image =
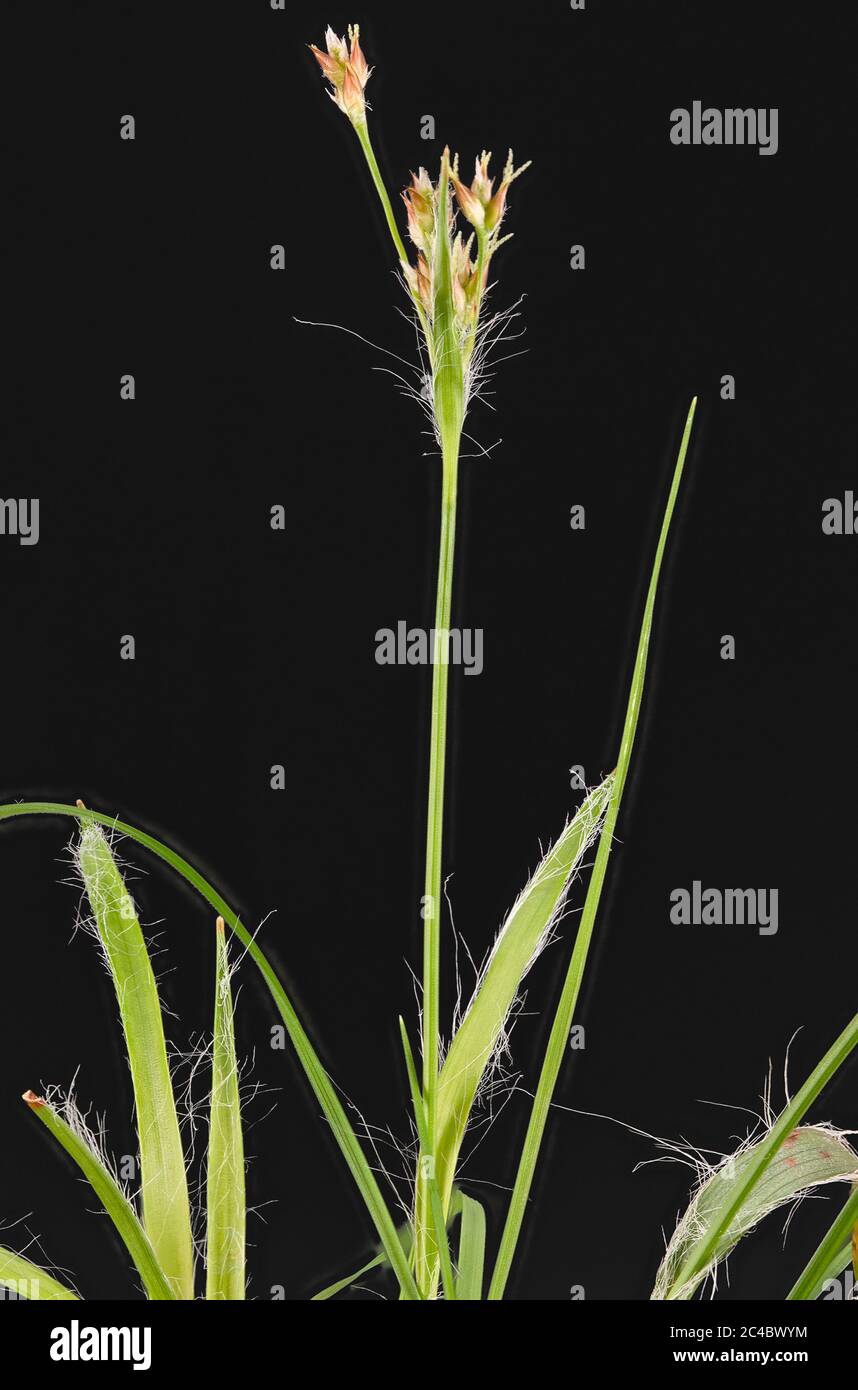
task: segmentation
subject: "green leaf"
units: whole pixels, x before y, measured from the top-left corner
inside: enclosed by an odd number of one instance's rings
[[[480,1203],[463,1194],[458,1259],[457,1297],[463,1301],[482,1301],[486,1231],[485,1213]]]
[[[858,1044],[858,1014],[856,1014],[770,1130],[766,1138],[754,1146],[752,1162],[744,1167],[740,1178],[732,1186],[732,1194],[700,1239],[694,1243],[665,1296],[674,1299],[683,1297],[686,1286],[699,1283],[699,1275],[705,1275],[734,1219],[752,1194],[753,1190],[819,1094]]]
[[[179,1298],[194,1299],[194,1256],[186,1168],[167,1056],[160,1002],[151,962],[133,903],[103,831],[98,825],[84,821],[77,856],[85,887],[116,992],[132,1078],[140,1152],[140,1168],[143,1223],[158,1260]]]
[[[858,1014],[856,1014],[773,1126],[765,1140],[755,1147],[753,1161],[734,1185],[732,1196],[708,1230],[689,1252],[666,1298],[684,1297],[683,1291],[686,1285],[699,1283],[698,1275],[708,1269],[725,1234],[776,1156],[816,1098],[858,1044]]]
[[[313,1295],[311,1301],[324,1301],[332,1298],[339,1293],[354,1285],[358,1279],[374,1270],[382,1267],[388,1263],[386,1256],[382,1252],[363,1266],[353,1274],[342,1279]]]
[[[858,1222],[858,1186],[856,1186],[847,1201],[787,1296],[787,1301],[811,1301],[817,1299],[828,1281],[835,1279],[850,1265],[852,1258],[852,1232]]]
[[[354,1273],[328,1286],[313,1296],[312,1301],[321,1301],[329,1299],[355,1284],[359,1278],[376,1269],[389,1268],[390,1262],[382,1249],[376,1256]],[[447,1227],[448,1231],[461,1212],[463,1197],[457,1186],[453,1192],[448,1213]],[[406,1255],[410,1255],[413,1247],[413,1234],[410,1224],[404,1223],[398,1229],[397,1233]]]
[[[137,1269],[149,1298],[156,1301],[170,1301],[176,1298],[173,1285],[160,1265],[153,1246],[130,1202],[101,1157],[84,1137],[44,1099],[28,1091],[23,1098],[32,1111],[76,1164],[92,1188],[114,1225]]]
[[[390,1214],[374,1176],[333,1086],[303,1029],[291,1003],[267,957],[222,896],[182,857],[151,835],[113,817],[61,803],[31,802],[0,805],[0,821],[24,815],[41,814],[70,816],[108,826],[138,842],[171,867],[200,894],[237,935],[263,976],[311,1086],[331,1126],[332,1132],[358,1187],[406,1298],[415,1301],[419,1296],[409,1264]]]
[[[244,1156],[238,1070],[235,1046],[230,969],[223,917],[218,917],[216,934],[216,969],[211,1108],[207,1179],[207,1231],[206,1254],[208,1300],[244,1300],[246,1291],[245,1250],[246,1209]]]
[[[767,1136],[722,1163],[700,1187],[678,1225],[658,1272],[652,1299],[689,1300],[708,1276],[727,1258],[738,1242],[771,1212],[821,1184],[858,1177],[858,1157],[846,1142],[825,1128],[805,1127],[793,1130],[763,1168],[737,1207],[734,1196],[746,1183],[768,1141]],[[696,1252],[712,1238],[714,1243],[704,1265],[699,1262]],[[693,1275],[682,1272],[693,1265]]]
[[[31,1301],[78,1301],[78,1296],[39,1267],[12,1251],[0,1246],[0,1286],[10,1290],[15,1296]]]
[[[688,413],[655,556],[643,616],[616,772],[585,903],[559,1005],[554,1019],[536,1091],[506,1221],[489,1291],[490,1301],[502,1299],[517,1246],[554,1091],[567,1046],[594,929],[633,747],[644,689],[653,618],[663,558],[689,446],[697,401],[694,397]]]
[[[570,885],[599,829],[615,782],[612,774],[588,796],[553,847],[544,857],[506,919],[476,989],[450,1045],[440,1074],[438,1094],[437,1161],[438,1186],[443,1200],[448,1197],[467,1124],[481,1082],[496,1055],[510,1012],[522,987],[523,980],[560,914]]]
[[[312,1301],[321,1301],[329,1299],[338,1293],[352,1286],[360,1278],[376,1269],[388,1268],[390,1263],[383,1249],[369,1261],[354,1273],[331,1284],[313,1296]],[[411,1226],[404,1222],[397,1230],[398,1236],[406,1255],[410,1255],[413,1247],[413,1239]],[[458,1202],[451,1204],[451,1221],[452,1219],[452,1206],[456,1207],[455,1215],[458,1215],[459,1207]]]

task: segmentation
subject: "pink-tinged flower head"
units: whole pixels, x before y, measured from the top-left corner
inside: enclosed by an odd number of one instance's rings
[[[472,191],[484,207],[488,204],[492,197],[494,181],[488,174],[488,168],[492,153],[484,151],[475,162],[475,174],[472,186]]]
[[[468,323],[475,321],[478,308],[479,292],[479,274],[477,266],[471,259],[472,236],[466,243],[458,233],[452,247],[452,287],[454,308],[457,315],[463,322]]]
[[[409,236],[418,249],[428,256],[431,252],[435,226],[435,191],[428,174],[422,167],[417,175],[412,175],[412,183],[402,194],[407,211]]]
[[[331,86],[330,97],[355,125],[364,122],[366,117],[366,105],[364,92],[372,72],[360,47],[358,26],[348,26],[349,45],[329,27],[326,33],[326,53],[311,44],[310,48]]]
[[[485,225],[485,206],[475,184],[469,187],[462,183],[458,175],[458,160],[452,165],[451,178],[460,209],[468,222],[478,230],[482,230]]]
[[[431,270],[425,257],[422,252],[418,256],[416,268],[410,265],[404,267],[405,274],[409,288],[413,296],[421,302],[427,314],[431,317],[433,308]]]
[[[500,186],[494,193],[494,180],[489,177],[488,170],[491,154],[485,151],[476,162],[474,179],[470,187],[463,184],[458,175],[458,160],[453,164],[452,179],[459,206],[466,220],[479,231],[495,232],[499,227],[504,215],[508,190],[513,181],[529,167],[529,162],[516,170],[511,150]]]

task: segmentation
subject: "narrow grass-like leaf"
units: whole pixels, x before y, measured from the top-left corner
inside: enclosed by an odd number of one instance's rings
[[[78,1301],[78,1295],[69,1289],[39,1267],[12,1251],[0,1246],[0,1287],[7,1289],[15,1296],[30,1301]]]
[[[605,878],[622,797],[630,764],[644,688],[653,618],[663,558],[689,446],[697,402],[694,397],[688,413],[655,556],[643,616],[616,773],[572,955],[545,1054],[489,1292],[490,1301],[502,1299],[516,1249],[556,1083],[567,1046]]]
[[[787,1301],[811,1301],[817,1299],[828,1281],[837,1277],[849,1266],[852,1256],[852,1232],[858,1220],[858,1189],[857,1185],[787,1296]]]
[[[740,1240],[754,1229],[763,1218],[781,1206],[827,1182],[854,1180],[858,1174],[858,1156],[840,1136],[828,1129],[808,1126],[792,1130],[761,1172],[740,1205],[728,1220],[725,1214],[734,1206],[734,1195],[756,1163],[759,1151],[768,1143],[765,1137],[724,1160],[698,1189],[672,1237],[657,1276],[652,1299],[690,1300],[703,1282],[728,1257]],[[681,1277],[681,1270],[715,1229],[721,1232],[706,1264],[699,1267],[692,1276]]]
[[[238,1070],[235,1046],[230,970],[224,920],[218,916],[216,934],[216,970],[210,1125],[207,1180],[206,1296],[208,1300],[244,1300],[246,1291],[245,1250],[246,1206],[244,1156]]]
[[[734,1220],[750,1197],[754,1189],[816,1098],[858,1044],[858,1014],[856,1014],[773,1125],[766,1138],[754,1147],[752,1158],[732,1185],[731,1194],[710,1222],[704,1234],[692,1246],[664,1296],[668,1299],[685,1298],[684,1290],[690,1285],[696,1286],[702,1273],[708,1270]]]
[[[485,1212],[480,1203],[463,1193],[458,1258],[457,1296],[460,1301],[482,1301],[485,1252],[486,1228]]]
[[[304,1071],[330,1125],[335,1139],[363,1198],[406,1299],[416,1300],[419,1296],[409,1262],[379,1187],[335,1090],[310,1042],[276,973],[264,953],[226,901],[188,861],[150,834],[118,819],[63,803],[31,802],[0,805],[0,821],[35,814],[70,816],[109,827],[139,843],[172,868],[208,902],[238,936],[265,980]]]
[[[354,1273],[328,1286],[313,1296],[311,1301],[322,1301],[327,1300],[355,1284],[359,1278],[377,1269],[388,1268],[390,1263],[382,1249],[376,1256]],[[448,1231],[462,1210],[463,1195],[457,1186],[453,1192],[448,1212],[447,1223]],[[411,1253],[413,1243],[413,1232],[410,1224],[406,1223],[398,1227],[398,1236],[407,1256]]]
[[[98,825],[84,821],[77,856],[86,891],[117,995],[133,1085],[140,1152],[140,1173],[143,1223],[159,1262],[180,1299],[194,1299],[194,1256],[186,1168],[167,1055],[160,1001],[150,958],[133,903],[103,831]]]
[[[354,1273],[321,1290],[312,1297],[311,1301],[326,1301],[355,1284],[358,1279],[388,1263],[385,1254],[381,1253],[364,1265]]]
[[[22,1097],[29,1107],[80,1169],[109,1216],[135,1264],[149,1298],[156,1301],[170,1301],[176,1298],[173,1285],[160,1265],[152,1244],[129,1200],[102,1159],[78,1132],[44,1099],[29,1091]]]
[[[496,1056],[511,1011],[520,992],[524,978],[552,930],[565,901],[567,891],[599,829],[614,784],[611,775],[595,790],[589,794],[552,849],[546,854],[504,922],[472,998],[451,1043],[441,1071],[439,1086],[436,1164],[439,1189],[444,1202],[451,1190],[460,1149],[479,1086]]]
[[[404,1020],[400,1017],[399,1022],[408,1078],[421,1153],[421,1177],[427,1188],[433,1229],[434,1247],[438,1253],[445,1298],[451,1301],[457,1298],[445,1218],[430,1150],[430,1140],[425,1103],[422,1097],[412,1052]]]
[[[852,1258],[852,1241],[843,1246],[831,1260],[821,1276],[818,1289],[815,1294],[808,1293],[807,1302],[819,1297],[828,1281],[836,1280],[850,1266]]]

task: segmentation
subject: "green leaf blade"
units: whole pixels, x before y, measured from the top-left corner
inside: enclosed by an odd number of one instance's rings
[[[217,919],[215,1002],[210,1127],[207,1181],[207,1240],[206,1245],[207,1299],[237,1301],[246,1297],[245,1245],[246,1221],[245,1170],[238,1067],[236,1055],[230,969],[223,918]]]
[[[486,1231],[485,1213],[482,1205],[463,1193],[458,1261],[457,1298],[462,1301],[481,1301],[483,1296]]]
[[[78,1295],[36,1265],[14,1252],[4,1247],[0,1247],[0,1285],[16,1297],[32,1301],[78,1301]]]
[[[84,821],[77,855],[81,873],[116,992],[132,1078],[139,1140],[143,1223],[158,1259],[179,1298],[194,1299],[194,1255],[186,1167],[166,1049],[160,1001],[149,954],[133,903],[106,837],[99,825]]]
[[[827,1282],[837,1278],[852,1262],[852,1233],[858,1221],[858,1184],[848,1199],[787,1296],[787,1301],[811,1301],[818,1298]]]
[[[701,1272],[708,1268],[731,1224],[779,1152],[817,1097],[858,1045],[858,1014],[856,1014],[834,1043],[771,1128],[767,1137],[754,1147],[753,1160],[744,1167],[740,1177],[735,1184],[731,1200],[727,1202],[701,1239],[690,1248],[670,1287],[665,1291],[665,1298],[672,1299],[684,1298],[684,1288],[697,1281]]]
[[[575,943],[546,1049],[488,1296],[490,1301],[502,1300],[516,1251],[553,1096],[573,1020],[600,903],[622,798],[631,760],[643,696],[654,614],[662,565],[691,438],[697,403],[695,396],[688,411],[652,568],[643,614],[614,783],[602,830]]]
[[[160,1265],[154,1248],[132,1205],[99,1154],[81,1136],[47,1101],[28,1091],[23,1098],[31,1110],[75,1163],[99,1199],[134,1262],[148,1296],[152,1301],[171,1301],[175,1299],[174,1285]]]
[[[263,977],[312,1089],[324,1112],[336,1141],[360,1192],[406,1300],[418,1300],[419,1296],[407,1256],[375,1178],[335,1090],[310,1042],[286,993],[267,957],[226,900],[186,859],[149,833],[119,819],[64,803],[48,802],[22,802],[0,805],[0,822],[27,815],[50,815],[69,816],[108,827],[136,841],[179,874],[221,916],[241,941]]]
[[[858,1176],[858,1156],[842,1138],[825,1129],[809,1126],[793,1130],[763,1169],[737,1209],[734,1201],[736,1190],[744,1185],[757,1162],[759,1150],[767,1144],[767,1138],[758,1141],[720,1165],[700,1187],[679,1223],[657,1274],[653,1300],[690,1301],[700,1286],[733,1251],[741,1239],[750,1233],[768,1214],[821,1185],[836,1181],[849,1181]],[[705,1264],[696,1265],[696,1252],[715,1232],[719,1233]],[[694,1262],[696,1267],[692,1276],[682,1272]]]
[[[496,1052],[508,1018],[530,967],[545,941],[563,905],[569,887],[599,829],[612,792],[614,779],[611,774],[588,796],[557,841],[542,860],[505,921],[471,1001],[452,1040],[440,1074],[438,1092],[437,1162],[439,1190],[445,1202],[452,1188],[458,1156],[478,1090]]]

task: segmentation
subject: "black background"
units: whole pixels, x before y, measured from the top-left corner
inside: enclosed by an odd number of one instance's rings
[[[791,1081],[797,1086],[854,1011],[855,544],[821,534],[821,502],[855,485],[854,83],[842,7],[731,4],[433,5],[364,4],[362,14],[290,2],[284,14],[252,5],[16,7],[6,62],[4,253],[8,286],[2,495],[41,498],[41,540],[34,548],[0,537],[4,621],[3,798],[76,798],[153,830],[194,860],[261,932],[333,1076],[370,1121],[408,1133],[395,1016],[415,1012],[409,968],[418,966],[429,673],[374,664],[376,629],[432,622],[439,473],[417,411],[376,368],[387,360],[343,333],[296,325],[294,317],[340,324],[401,355],[413,351],[384,228],[349,126],[329,102],[305,44],[357,17],[371,63],[374,140],[393,191],[449,141],[469,162],[483,146],[535,161],[511,197],[513,241],[498,261],[497,307],[523,296],[528,355],[499,367],[495,415],[477,407],[469,428],[494,454],[464,462],[455,621],[485,630],[486,668],[479,680],[453,674],[446,868],[457,927],[479,958],[545,844],[575,805],[567,769],[582,763],[591,782],[614,765],[646,576],[685,409],[699,392],[699,421],[667,565],[637,752],[582,1002],[588,1047],[564,1068],[557,1100],[720,1152],[749,1118],[700,1101],[756,1108],[770,1058],[779,1074],[792,1032]],[[40,1234],[46,1256],[92,1298],[139,1297],[105,1222],[17,1099],[25,1087],[77,1078],[81,1100],[107,1112],[112,1149],[133,1152],[130,1090],[109,981],[85,936],[70,937],[78,899],[62,855],[67,823],[14,821],[1,834],[3,899],[0,1220]],[[555,1113],[510,1294],[525,1299],[644,1299],[691,1175],[677,1166],[633,1167],[658,1154],[653,1142],[600,1118]],[[372,1231],[296,1065],[267,1046],[274,1010],[252,968],[243,968],[238,1041],[265,1093],[250,1104],[251,1297],[300,1297],[365,1259]],[[179,1048],[210,1025],[213,942],[208,911],[130,847],[144,919],[161,933],[171,1041]],[[799,1210],[785,1247],[776,1217],[734,1256],[727,1298],[782,1297],[835,1208],[817,1201]],[[780,890],[780,932],[671,926],[668,894],[693,881]],[[779,108],[780,152],[672,146],[668,113],[693,103]],[[515,1096],[465,1170],[497,1238],[528,1111]],[[569,948],[567,934],[534,969],[514,1054],[532,1086]],[[853,1066],[813,1114],[858,1126]],[[136,374],[137,401],[119,401],[119,377]],[[588,508],[585,534],[568,529],[574,503]],[[271,244],[286,245],[286,272],[269,269]],[[587,270],[569,270],[571,244],[586,246]],[[286,506],[286,534],[269,529],[273,504]],[[268,788],[273,763],[286,766],[286,792]],[[137,140],[119,140],[122,114],[136,116]],[[118,659],[124,633],[136,636],[136,662]],[[720,660],[720,637],[736,636],[737,661]],[[422,115],[435,115],[438,140],[420,140]],[[719,399],[723,374],[736,376],[737,400]],[[445,1013],[454,1001],[448,950]]]

